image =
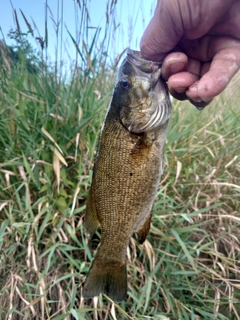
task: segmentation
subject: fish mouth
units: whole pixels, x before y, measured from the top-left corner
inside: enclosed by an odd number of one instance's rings
[[[162,70],[160,68],[162,64],[162,60],[161,62],[157,62],[149,60],[144,59],[140,51],[133,50],[129,48],[127,50],[127,61],[136,69],[140,71],[144,72],[144,73],[146,77],[146,73],[153,74],[155,74],[157,71]],[[160,77],[160,71],[158,76],[156,80]]]

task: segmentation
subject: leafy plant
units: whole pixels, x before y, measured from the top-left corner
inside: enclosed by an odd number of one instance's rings
[[[105,294],[90,300],[82,300],[81,289],[100,238],[99,232],[94,237],[91,248],[84,237],[82,226],[86,199],[91,180],[92,169],[99,133],[110,98],[116,72],[107,62],[106,53],[110,48],[111,31],[116,24],[115,1],[108,2],[105,37],[101,40],[97,29],[90,38],[87,27],[89,23],[88,2],[75,1],[74,5],[82,18],[76,32],[80,38],[75,37],[69,32],[69,40],[75,44],[78,61],[73,67],[71,75],[65,77],[59,65],[51,66],[45,58],[47,51],[47,26],[43,38],[45,46],[41,47],[36,62],[36,73],[25,67],[30,55],[24,51],[24,58],[15,59],[12,64],[11,48],[1,45],[0,74],[1,89],[0,102],[0,248],[0,318],[6,319],[137,319],[240,319],[239,263],[240,189],[239,141],[240,134],[239,117],[239,79],[201,113],[188,103],[173,101],[173,110],[165,153],[165,166],[161,184],[154,203],[151,231],[145,243],[141,246],[132,237],[128,251],[128,265],[129,287],[127,300],[119,304],[113,303]],[[28,37],[32,37],[33,29],[25,16],[27,29],[22,40],[28,49]],[[61,44],[61,32],[57,32]],[[20,43],[16,37],[16,47]]]

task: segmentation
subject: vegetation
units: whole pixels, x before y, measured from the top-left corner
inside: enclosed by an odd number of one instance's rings
[[[240,102],[239,78],[235,79],[229,88],[201,113],[187,102],[173,101],[173,110],[165,153],[165,166],[161,184],[154,206],[151,231],[145,243],[141,246],[132,237],[128,252],[128,277],[129,287],[127,300],[119,304],[114,303],[105,295],[89,300],[83,300],[80,293],[96,247],[100,240],[100,231],[96,234],[90,247],[84,235],[82,228],[86,199],[91,180],[93,162],[99,133],[114,82],[114,69],[106,64],[106,52],[111,34],[106,33],[104,39],[99,40],[97,30],[92,37],[86,38],[87,8],[76,1],[80,13],[85,17],[80,32],[85,44],[80,47],[70,33],[69,36],[76,46],[80,61],[70,76],[63,78],[57,65],[50,67],[45,57],[46,46],[41,46],[39,55],[28,55],[30,49],[28,39],[31,33],[20,39],[25,42],[27,52],[19,53],[23,45],[17,42],[12,52],[2,41],[1,47],[0,88],[0,237],[0,319],[172,319],[211,319],[231,320],[240,319],[240,186],[239,140],[240,136],[239,113]],[[106,23],[110,25],[114,16],[115,1],[108,4],[108,18]]]

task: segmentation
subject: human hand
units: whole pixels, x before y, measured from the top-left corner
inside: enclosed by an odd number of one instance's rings
[[[224,90],[232,78],[240,68],[240,0],[235,0],[159,0],[153,17],[143,35],[141,42],[141,51],[144,58],[155,61],[159,61],[163,60],[162,71],[162,77],[167,80],[170,93],[176,98],[180,100],[188,99],[192,103],[200,109],[204,107],[217,95]]]

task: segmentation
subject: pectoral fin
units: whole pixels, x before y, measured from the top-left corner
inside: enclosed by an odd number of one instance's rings
[[[151,216],[152,218],[151,209],[150,212],[148,216],[143,225],[141,225],[137,231],[136,231],[139,243],[142,244],[145,240],[149,232],[151,223]]]

